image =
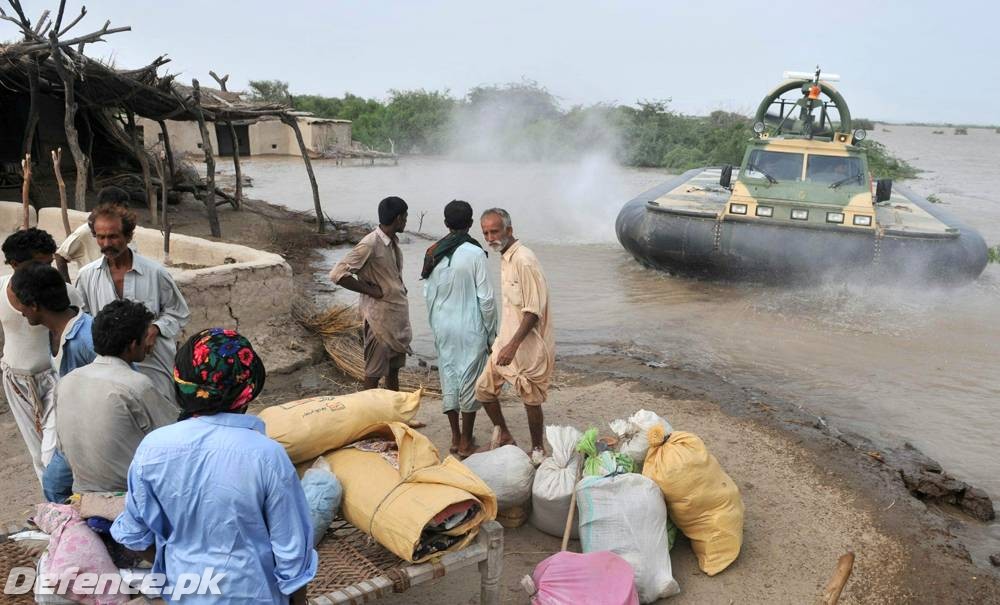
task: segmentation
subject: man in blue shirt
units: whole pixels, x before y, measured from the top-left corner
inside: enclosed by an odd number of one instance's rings
[[[11,287],[19,304],[18,309],[31,325],[41,325],[48,328],[50,336],[50,348],[54,361],[55,369],[61,377],[78,367],[88,364],[96,357],[93,346],[92,329],[93,317],[71,304],[64,283],[58,271],[49,265],[33,263],[11,278]]]
[[[60,378],[77,368],[88,364],[96,358],[93,344],[92,331],[93,318],[70,303],[65,284],[57,269],[41,263],[32,263],[11,277],[11,287],[16,299],[16,306],[31,326],[41,325],[49,330],[49,346],[53,359],[53,365]],[[72,494],[72,472],[61,451],[56,449],[42,476],[43,493],[48,502],[64,503]]]
[[[219,594],[185,595],[182,603],[289,603],[306,603],[306,585],[315,575],[319,559],[312,545],[312,523],[302,486],[284,449],[265,435],[263,421],[244,412],[264,386],[265,367],[248,341],[234,331],[215,328],[195,334],[176,354],[174,378],[182,411],[180,422],[153,431],[140,443],[128,472],[128,492],[125,511],[115,520],[111,530],[114,540],[137,552],[155,546],[154,572],[165,573],[168,587],[177,586],[181,574],[222,576],[218,583]]]

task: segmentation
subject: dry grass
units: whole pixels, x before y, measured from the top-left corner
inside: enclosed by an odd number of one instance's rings
[[[360,314],[354,305],[335,305],[324,311],[318,311],[304,303],[293,304],[292,315],[306,329],[322,337],[326,351],[337,367],[345,374],[359,381],[364,380],[363,334]],[[406,366],[400,373],[400,389],[410,391],[422,388],[426,394],[440,395],[441,390],[439,377],[436,371]]]

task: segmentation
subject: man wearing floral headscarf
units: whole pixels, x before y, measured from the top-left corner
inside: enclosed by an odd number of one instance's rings
[[[111,526],[114,539],[128,548],[140,551],[156,546],[156,557],[152,571],[166,573],[168,588],[174,585],[180,573],[223,575],[218,584],[221,595],[185,595],[184,603],[288,603],[305,603],[306,585],[316,574],[318,557],[312,546],[312,527],[308,506],[297,474],[282,446],[264,435],[264,423],[245,411],[264,386],[265,368],[249,341],[232,330],[215,328],[195,334],[176,354],[174,374],[182,420],[149,434],[138,447],[129,470],[126,509]]]

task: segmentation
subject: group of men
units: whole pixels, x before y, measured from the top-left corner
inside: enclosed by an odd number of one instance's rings
[[[305,587],[317,571],[308,504],[297,475],[281,445],[266,437],[263,423],[245,411],[264,386],[265,367],[249,342],[234,331],[217,327],[194,335],[177,351],[176,340],[190,318],[186,301],[165,267],[137,253],[132,244],[137,217],[128,207],[128,193],[111,187],[99,193],[98,204],[85,223],[57,247],[51,235],[37,228],[21,229],[4,240],[2,251],[14,274],[0,279],[0,320],[4,334],[2,377],[5,395],[26,444],[47,501],[61,505],[73,495],[126,493],[125,509],[101,535],[110,552],[144,553],[171,584],[178,575],[212,569],[221,575],[223,595],[190,596],[184,602],[305,603]],[[81,264],[75,285],[69,284],[69,263]]]
[[[124,190],[104,189],[88,220],[58,247],[50,234],[36,228],[21,229],[4,240],[2,251],[14,273],[0,279],[0,321],[4,334],[2,377],[4,391],[48,502],[63,503],[73,494],[126,492],[124,509],[104,535],[107,545],[145,552],[168,578],[209,567],[224,573],[223,597],[211,595],[203,602],[305,602],[305,587],[317,570],[309,509],[294,468],[281,446],[265,436],[263,423],[245,411],[264,386],[265,367],[249,342],[234,331],[216,327],[194,335],[178,350],[175,341],[190,317],[186,301],[165,267],[137,253],[131,243],[137,223]],[[499,432],[499,444],[514,443],[498,402],[502,386],[508,382],[527,408],[534,462],[543,458],[542,411],[555,359],[546,280],[535,255],[515,239],[509,213],[496,207],[481,213],[480,224],[486,244],[501,255],[502,302],[499,319],[483,246],[468,233],[474,222],[472,206],[456,199],[443,211],[449,234],[426,250],[421,273],[430,323],[434,333],[446,415],[452,430],[452,452],[464,457],[476,450],[473,432],[477,410],[483,406]],[[407,205],[401,198],[391,196],[379,203],[379,226],[344,257],[330,273],[336,283],[360,293],[364,332],[365,388],[397,388],[412,336],[399,235],[406,227]],[[68,266],[81,263],[75,285],[70,284]]]
[[[515,238],[510,214],[502,208],[489,208],[480,215],[480,227],[488,247],[500,254],[502,302],[499,321],[493,288],[486,262],[487,252],[469,233],[474,223],[473,209],[466,201],[454,200],[444,207],[444,221],[449,233],[425,252],[421,275],[429,322],[434,335],[443,397],[443,410],[449,420],[452,436],[451,452],[464,458],[478,449],[473,434],[477,411],[483,408],[500,434],[495,445],[514,444],[498,399],[504,384],[509,384],[525,406],[532,448],[531,457],[536,466],[544,456],[542,404],[546,401],[555,355],[547,283],[536,255]],[[407,224],[407,203],[398,197],[386,197],[378,206],[379,225],[356,245],[330,272],[330,278],[341,286],[359,293],[364,335],[365,387],[374,389],[384,377],[386,388],[397,389],[412,336],[399,236]]]
[[[2,376],[5,395],[27,447],[47,501],[63,502],[74,492],[124,492],[127,472],[134,451],[145,434],[176,419],[178,413],[173,394],[174,339],[190,318],[183,296],[165,268],[135,252],[129,245],[136,226],[136,216],[127,206],[128,194],[119,188],[105,188],[99,195],[99,203],[84,225],[69,235],[58,249],[51,235],[37,228],[22,229],[8,237],[1,248],[14,274],[0,279],[0,319],[4,334]],[[75,287],[68,282],[68,263],[81,263]],[[55,258],[62,271],[51,267]]]

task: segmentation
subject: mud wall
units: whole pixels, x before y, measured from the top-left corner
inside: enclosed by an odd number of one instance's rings
[[[171,149],[176,154],[189,153],[196,157],[203,154],[202,147],[203,141],[197,122],[166,120],[165,124],[170,137]],[[143,129],[143,143],[148,149],[157,145],[161,139],[162,133],[158,123],[146,118],[138,118],[136,124]],[[218,154],[219,146],[215,131],[214,123],[208,123],[209,140],[215,154]],[[162,145],[158,148],[163,149]]]
[[[23,226],[23,207],[20,202],[6,201],[0,201],[0,237],[5,239]],[[29,206],[29,226],[37,226],[37,214],[34,207]]]

